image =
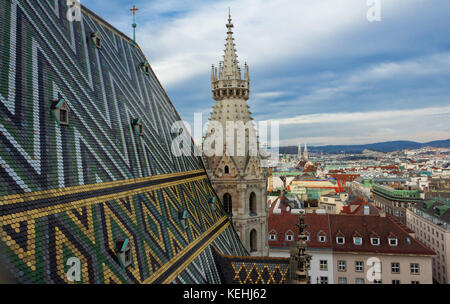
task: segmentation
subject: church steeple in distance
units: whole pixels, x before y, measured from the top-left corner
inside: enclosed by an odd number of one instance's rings
[[[246,62],[244,66],[244,78],[242,78],[242,74],[237,55],[233,35],[233,30],[234,26],[232,22],[231,13],[230,11],[228,18],[228,22],[226,25],[227,31],[227,35],[224,53],[224,60],[219,63],[218,71],[213,64],[212,69],[212,89],[213,97],[216,101],[226,98],[242,98],[248,101],[249,97],[249,84],[250,80],[249,73],[249,69]]]

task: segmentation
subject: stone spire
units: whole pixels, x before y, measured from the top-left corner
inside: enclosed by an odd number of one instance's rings
[[[308,154],[307,145],[305,142],[304,155],[304,159],[307,160],[308,160]]]
[[[301,160],[302,158],[302,151],[301,144],[299,144],[298,147],[298,160]]]
[[[212,86],[213,98],[216,100],[220,100],[226,98],[241,98],[247,100],[249,99],[249,84],[250,80],[249,73],[249,68],[246,62],[244,68],[244,79],[242,79],[242,75],[235,46],[233,35],[233,30],[234,26],[232,22],[231,13],[229,13],[227,26],[227,35],[223,59],[225,60],[219,62],[219,70],[215,72],[215,77],[212,76]],[[212,69],[215,70],[214,64]]]

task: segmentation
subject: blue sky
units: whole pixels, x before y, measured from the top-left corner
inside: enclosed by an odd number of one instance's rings
[[[369,8],[365,0],[237,0],[233,1],[187,0],[150,1],[146,0],[83,0],[83,4],[131,36],[132,15],[128,10],[134,3],[140,9],[137,16],[137,40],[182,118],[192,124],[195,112],[202,112],[205,122],[214,103],[210,91],[210,68],[222,58],[226,34],[225,24],[230,6],[235,26],[235,40],[240,63],[249,63],[251,80],[251,97],[249,104],[255,121],[276,120],[280,121],[280,139],[282,145],[295,145],[306,142],[310,145],[343,144],[361,144],[393,140],[413,140],[422,142],[450,138],[450,0],[381,0],[381,22],[369,22],[366,16]]]

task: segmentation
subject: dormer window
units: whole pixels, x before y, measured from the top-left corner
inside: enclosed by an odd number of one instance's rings
[[[139,66],[142,71],[147,75],[150,75],[150,66],[148,62],[147,61],[142,63]]]
[[[310,236],[309,232],[306,232],[306,242],[309,242],[310,240]]]
[[[229,166],[225,166],[224,170],[225,174],[229,174]]]
[[[288,241],[293,241],[294,239],[294,235],[292,231],[287,231],[289,232],[286,232],[285,240]]]
[[[129,267],[130,266],[134,266],[133,263],[131,248],[130,243],[128,238],[124,238],[126,239],[119,239],[115,241],[116,247],[115,245],[116,256],[122,268],[125,269]]]
[[[389,241],[389,245],[392,246],[397,246],[398,244],[398,239],[396,238],[389,238],[388,241]]]
[[[360,237],[353,237],[353,241],[354,245],[358,245],[358,246],[362,245],[362,238]]]
[[[133,127],[136,133],[140,135],[138,136],[143,136],[143,123],[141,118],[135,118],[133,122]]]
[[[321,242],[325,242],[327,241],[327,237],[325,233],[322,231],[320,233],[319,231],[318,237],[318,241]]]
[[[187,210],[181,210],[183,211],[179,211],[178,216],[178,218],[182,225],[185,230],[187,227]]]
[[[341,245],[345,244],[345,237],[341,236],[337,236],[339,237],[336,237],[336,240],[337,244]]]
[[[273,240],[271,241],[277,240],[277,235],[275,233],[271,233],[270,235],[269,233],[269,240]]]
[[[92,33],[90,37],[94,45],[97,49],[101,49],[102,47],[102,39],[101,34],[98,30],[97,32]]]
[[[58,99],[60,100],[54,100],[52,103],[51,109],[54,116],[60,125],[68,125],[69,123],[69,108],[67,102],[62,99]]]
[[[376,237],[372,237],[371,240],[371,244],[374,246],[379,246],[380,244],[380,239]]]

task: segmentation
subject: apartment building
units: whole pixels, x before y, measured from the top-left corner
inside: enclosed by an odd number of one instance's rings
[[[435,252],[428,248],[413,237],[413,232],[399,221],[383,212],[366,214],[370,209],[364,214],[364,206],[361,207],[362,214],[343,214],[339,215],[325,214],[307,214],[305,222],[308,226],[306,232],[308,236],[307,243],[307,253],[312,256],[309,272],[312,284],[370,284],[374,283],[389,284],[432,284],[432,260]],[[269,247],[270,256],[288,257],[291,242],[297,239],[298,230],[295,226],[298,222],[298,215],[283,211],[278,214],[269,213]],[[379,266],[379,279],[370,276],[372,266]]]
[[[410,207],[414,205],[423,201],[423,194],[421,191],[417,190],[397,189],[386,185],[374,185],[372,190],[374,203],[375,205],[385,212],[394,216],[404,223],[406,223],[406,208]]]
[[[415,237],[437,253],[433,260],[433,279],[436,283],[447,284],[450,282],[450,274],[449,270],[450,266],[450,198],[432,198],[410,208],[406,212],[406,223],[408,227],[416,232]]]
[[[330,215],[329,220],[333,248],[334,280],[337,284],[432,284],[432,258],[435,253],[413,238],[401,225],[388,217],[381,212],[379,216],[355,215]],[[371,267],[379,266],[379,278],[371,277]]]

